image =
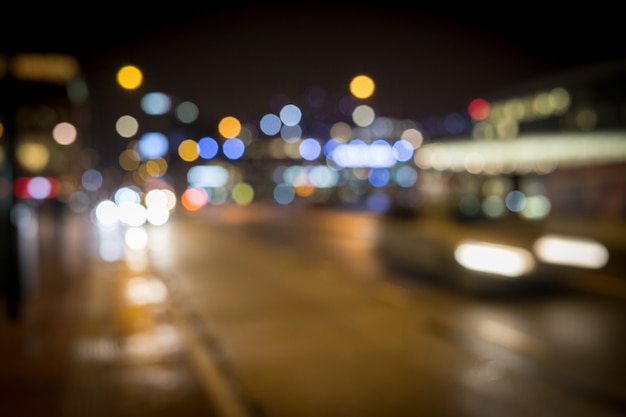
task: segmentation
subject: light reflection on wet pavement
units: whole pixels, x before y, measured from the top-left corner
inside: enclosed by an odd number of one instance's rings
[[[181,266],[181,258],[165,251],[131,251],[114,261],[98,260],[87,217],[69,216],[62,236],[55,235],[49,218],[39,224],[41,276],[25,320],[16,330],[1,326],[0,402],[10,416],[197,416],[293,415],[293,409],[300,409],[299,415],[328,415],[327,410],[360,410],[359,415],[379,415],[379,411],[397,411],[437,410],[436,415],[508,415],[545,414],[557,409],[585,417],[594,406],[612,416],[623,404],[621,387],[595,380],[595,375],[613,376],[613,369],[588,369],[605,362],[596,360],[578,366],[578,351],[571,346],[574,341],[589,342],[603,320],[575,299],[532,304],[465,302],[446,292],[431,291],[428,287],[411,288],[368,279],[354,286],[343,272],[362,270],[313,258],[294,256],[278,263],[275,253],[300,252],[291,239],[286,250],[272,234],[271,245],[256,245],[234,225],[201,230],[195,222],[180,222],[173,236],[161,227],[151,231],[151,245],[166,248],[173,245],[181,254],[188,245],[197,251],[196,263],[180,268],[176,274],[168,265]],[[222,268],[207,276],[206,245],[213,244],[212,261]],[[251,250],[246,262],[233,262],[234,248]],[[311,279],[293,280],[289,264]],[[280,268],[261,268],[270,256]],[[313,246],[315,232],[300,243]],[[613,352],[606,365],[620,364]],[[346,243],[342,234],[333,241],[338,245]],[[183,245],[180,236],[188,237],[199,234]],[[619,321],[606,329],[623,329]],[[225,403],[232,394],[239,402]],[[356,253],[367,248],[356,245]],[[606,353],[606,344],[597,344]],[[350,227],[362,233],[363,227]]]
[[[151,276],[147,269],[133,270],[124,260],[116,263],[95,262],[91,271],[91,284],[86,295],[88,307],[78,337],[74,352],[77,357],[68,388],[67,401],[64,405],[63,416],[96,416],[100,414],[108,416],[215,415],[208,400],[189,363],[181,336],[173,323],[167,297],[167,290],[162,282]]]
[[[28,277],[38,284],[26,297],[23,314],[18,322],[10,323],[4,318],[0,325],[2,364],[0,368],[0,403],[6,415],[35,417],[134,416],[216,416],[212,403],[193,369],[180,334],[173,322],[166,289],[162,282],[151,276],[144,263],[90,261],[98,257],[89,258],[91,247],[88,218],[71,214],[63,219],[53,219],[43,212],[38,223],[39,243],[25,242],[36,249],[28,262],[39,262],[38,276]]]

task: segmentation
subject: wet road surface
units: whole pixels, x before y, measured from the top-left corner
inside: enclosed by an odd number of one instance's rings
[[[241,209],[178,217],[165,227],[149,228],[149,251],[124,251],[118,260],[103,260],[101,256],[116,237],[95,229],[87,216],[71,215],[59,221],[44,215],[37,228],[37,249],[28,253],[38,266],[20,323],[1,322],[2,354],[0,403],[13,416],[252,416],[389,415],[488,416],[563,415],[587,417],[622,415],[626,399],[623,350],[626,335],[623,298],[573,291],[510,299],[474,299],[386,270],[372,254],[375,225],[368,216],[307,212],[291,214]]]

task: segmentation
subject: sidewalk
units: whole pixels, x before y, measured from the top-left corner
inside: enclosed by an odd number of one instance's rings
[[[0,403],[3,415],[14,417],[183,416],[217,416],[214,407],[190,362],[185,345],[173,320],[168,300],[141,300],[142,285],[148,283],[153,286],[159,283],[144,270],[131,270],[122,263],[108,263],[92,258],[91,227],[85,217],[70,215],[61,221],[66,227],[56,227],[51,217],[42,215],[38,225],[38,237],[36,250],[29,251],[29,262],[36,266],[32,284],[25,296],[20,317],[14,322],[4,315],[0,319]],[[129,287],[134,287],[135,299],[129,296]]]

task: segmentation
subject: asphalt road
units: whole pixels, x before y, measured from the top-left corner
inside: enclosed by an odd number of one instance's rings
[[[56,218],[43,214],[41,221],[23,230],[30,262],[40,267],[29,270],[29,297],[22,322],[16,327],[0,326],[3,354],[0,403],[15,416],[137,416],[194,415],[230,417],[438,415],[461,417],[555,415],[606,417],[621,416],[626,405],[624,345],[626,341],[625,304],[621,296],[577,286],[501,298],[472,297],[413,275],[401,274],[386,267],[375,250],[379,224],[374,214],[328,210],[289,210],[255,204],[249,207],[208,208],[196,213],[178,212],[167,225],[148,228],[148,248],[133,250],[124,246],[122,232],[96,229],[87,213]],[[111,249],[118,247],[119,258],[111,258]]]
[[[476,299],[421,280],[387,270],[374,251],[378,222],[369,214],[311,211],[270,210],[263,206],[209,211],[178,217],[167,227],[152,231],[150,263],[169,288],[175,311],[198,370],[211,375],[203,380],[225,415],[293,416],[346,415],[375,416],[389,415],[488,416],[557,415],[584,416],[618,416],[626,407],[623,348],[626,340],[623,299],[568,289],[503,299]]]

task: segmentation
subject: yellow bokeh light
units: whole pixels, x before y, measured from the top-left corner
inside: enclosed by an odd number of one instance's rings
[[[186,139],[181,142],[178,148],[178,154],[181,159],[185,161],[190,162],[195,161],[199,156],[198,146],[197,142],[192,139]]]
[[[121,168],[127,171],[132,171],[138,168],[140,161],[140,155],[135,151],[131,149],[126,149],[119,155],[118,162]]]
[[[350,87],[350,91],[356,98],[363,99],[371,97],[373,95],[375,88],[375,84],[373,80],[369,76],[363,75],[358,75],[351,80]]]
[[[219,122],[218,129],[220,134],[225,138],[231,138],[235,137],[239,135],[241,131],[241,124],[239,120],[235,117],[231,116],[226,116]]]
[[[47,166],[50,156],[49,150],[45,145],[38,143],[22,143],[24,144],[19,144],[16,150],[16,155],[17,159],[22,166],[31,172],[36,173],[42,171]]]
[[[294,190],[297,195],[303,197],[307,197],[311,196],[314,192],[316,188],[312,185],[303,184],[301,185],[294,186]]]
[[[118,71],[117,76],[117,81],[120,86],[125,89],[132,90],[136,89],[142,84],[143,78],[143,74],[136,66],[128,65],[123,67]]]
[[[162,158],[157,158],[146,161],[145,166],[147,174],[152,177],[157,178],[163,176],[167,171],[168,165],[166,160]]]

